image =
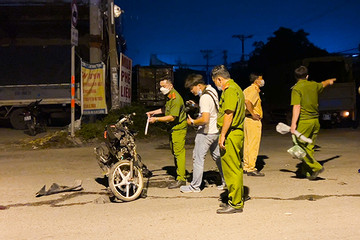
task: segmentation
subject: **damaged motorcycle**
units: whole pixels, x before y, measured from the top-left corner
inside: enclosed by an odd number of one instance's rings
[[[141,157],[136,150],[135,137],[136,133],[132,132],[128,127],[133,124],[132,117],[135,116],[135,112],[131,114],[123,115],[116,124],[105,127],[104,136],[104,142],[99,146],[93,149],[97,157],[97,161],[103,172],[107,176],[110,189],[115,197],[123,201],[132,201],[138,198],[143,193],[144,187],[144,177],[150,178],[153,175],[141,161]]]
[[[26,108],[23,114],[24,114],[24,121],[29,135],[34,136],[38,133],[42,132],[46,132],[47,128],[46,120],[47,118],[43,112],[42,111],[40,106],[40,102],[43,100],[41,99],[30,103]]]

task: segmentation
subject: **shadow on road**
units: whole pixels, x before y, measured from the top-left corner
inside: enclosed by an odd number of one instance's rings
[[[259,171],[261,171],[264,167],[266,164],[264,160],[267,159],[268,159],[270,158],[266,155],[260,155],[257,157],[256,164],[255,168]]]
[[[282,169],[278,170],[281,172],[285,172],[294,173],[296,175],[291,177],[293,178],[304,179],[307,177],[301,174],[301,170],[303,167],[305,163],[303,162],[299,162],[296,166],[297,170],[295,171],[294,171],[287,169]],[[338,158],[342,156],[340,155],[336,155],[336,156],[323,160],[318,161],[322,166],[326,163],[330,161]],[[314,180],[316,181],[321,180],[325,180],[324,178],[318,177],[315,179]]]

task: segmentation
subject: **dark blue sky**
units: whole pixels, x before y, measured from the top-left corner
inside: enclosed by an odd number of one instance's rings
[[[250,53],[253,49],[252,45],[254,41],[265,41],[280,27],[290,28],[295,31],[302,29],[309,34],[309,40],[317,46],[331,52],[339,52],[355,48],[360,44],[360,0],[354,0],[275,0],[271,1],[259,0],[225,0],[221,1],[205,0],[115,0],[116,4],[120,6],[125,12],[123,16],[123,27],[128,49],[126,55],[133,59],[134,64],[149,65],[150,54],[157,54],[159,59],[172,64],[179,60],[183,63],[190,64],[205,64],[205,60],[199,50],[208,49],[213,51],[209,64],[222,64],[222,50],[228,50],[228,63],[240,60],[241,54],[241,40],[231,37],[235,34],[255,35],[245,42],[245,54]]]

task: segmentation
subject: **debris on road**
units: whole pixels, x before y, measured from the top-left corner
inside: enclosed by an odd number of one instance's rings
[[[79,191],[83,190],[82,186],[82,181],[80,180],[75,180],[73,186],[70,187],[66,186],[61,186],[56,183],[53,183],[50,188],[46,191],[46,185],[45,185],[36,193],[36,197],[40,197],[42,196],[54,194],[62,192]]]

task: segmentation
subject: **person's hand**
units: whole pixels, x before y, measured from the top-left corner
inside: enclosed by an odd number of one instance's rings
[[[157,117],[150,117],[149,119],[149,123],[153,123],[157,122]]]
[[[336,78],[332,78],[330,79],[329,80],[329,84],[332,85],[333,85],[336,80]]]
[[[188,100],[187,102],[186,100],[186,105],[190,105],[194,106],[195,104],[196,103],[192,100]]]
[[[296,128],[297,128],[296,124],[294,125],[293,123],[290,128],[290,132],[293,134],[295,134]]]
[[[257,121],[261,120],[261,119],[260,115],[256,114],[252,114],[252,119]]]
[[[187,122],[188,125],[192,125],[194,120],[189,116],[191,115],[188,115]]]
[[[220,134],[219,141],[219,145],[220,149],[225,150],[226,150],[225,143],[225,136],[221,135]]]
[[[153,117],[153,115],[152,111],[148,111],[150,112],[146,112],[147,117],[150,118],[152,115]]]

